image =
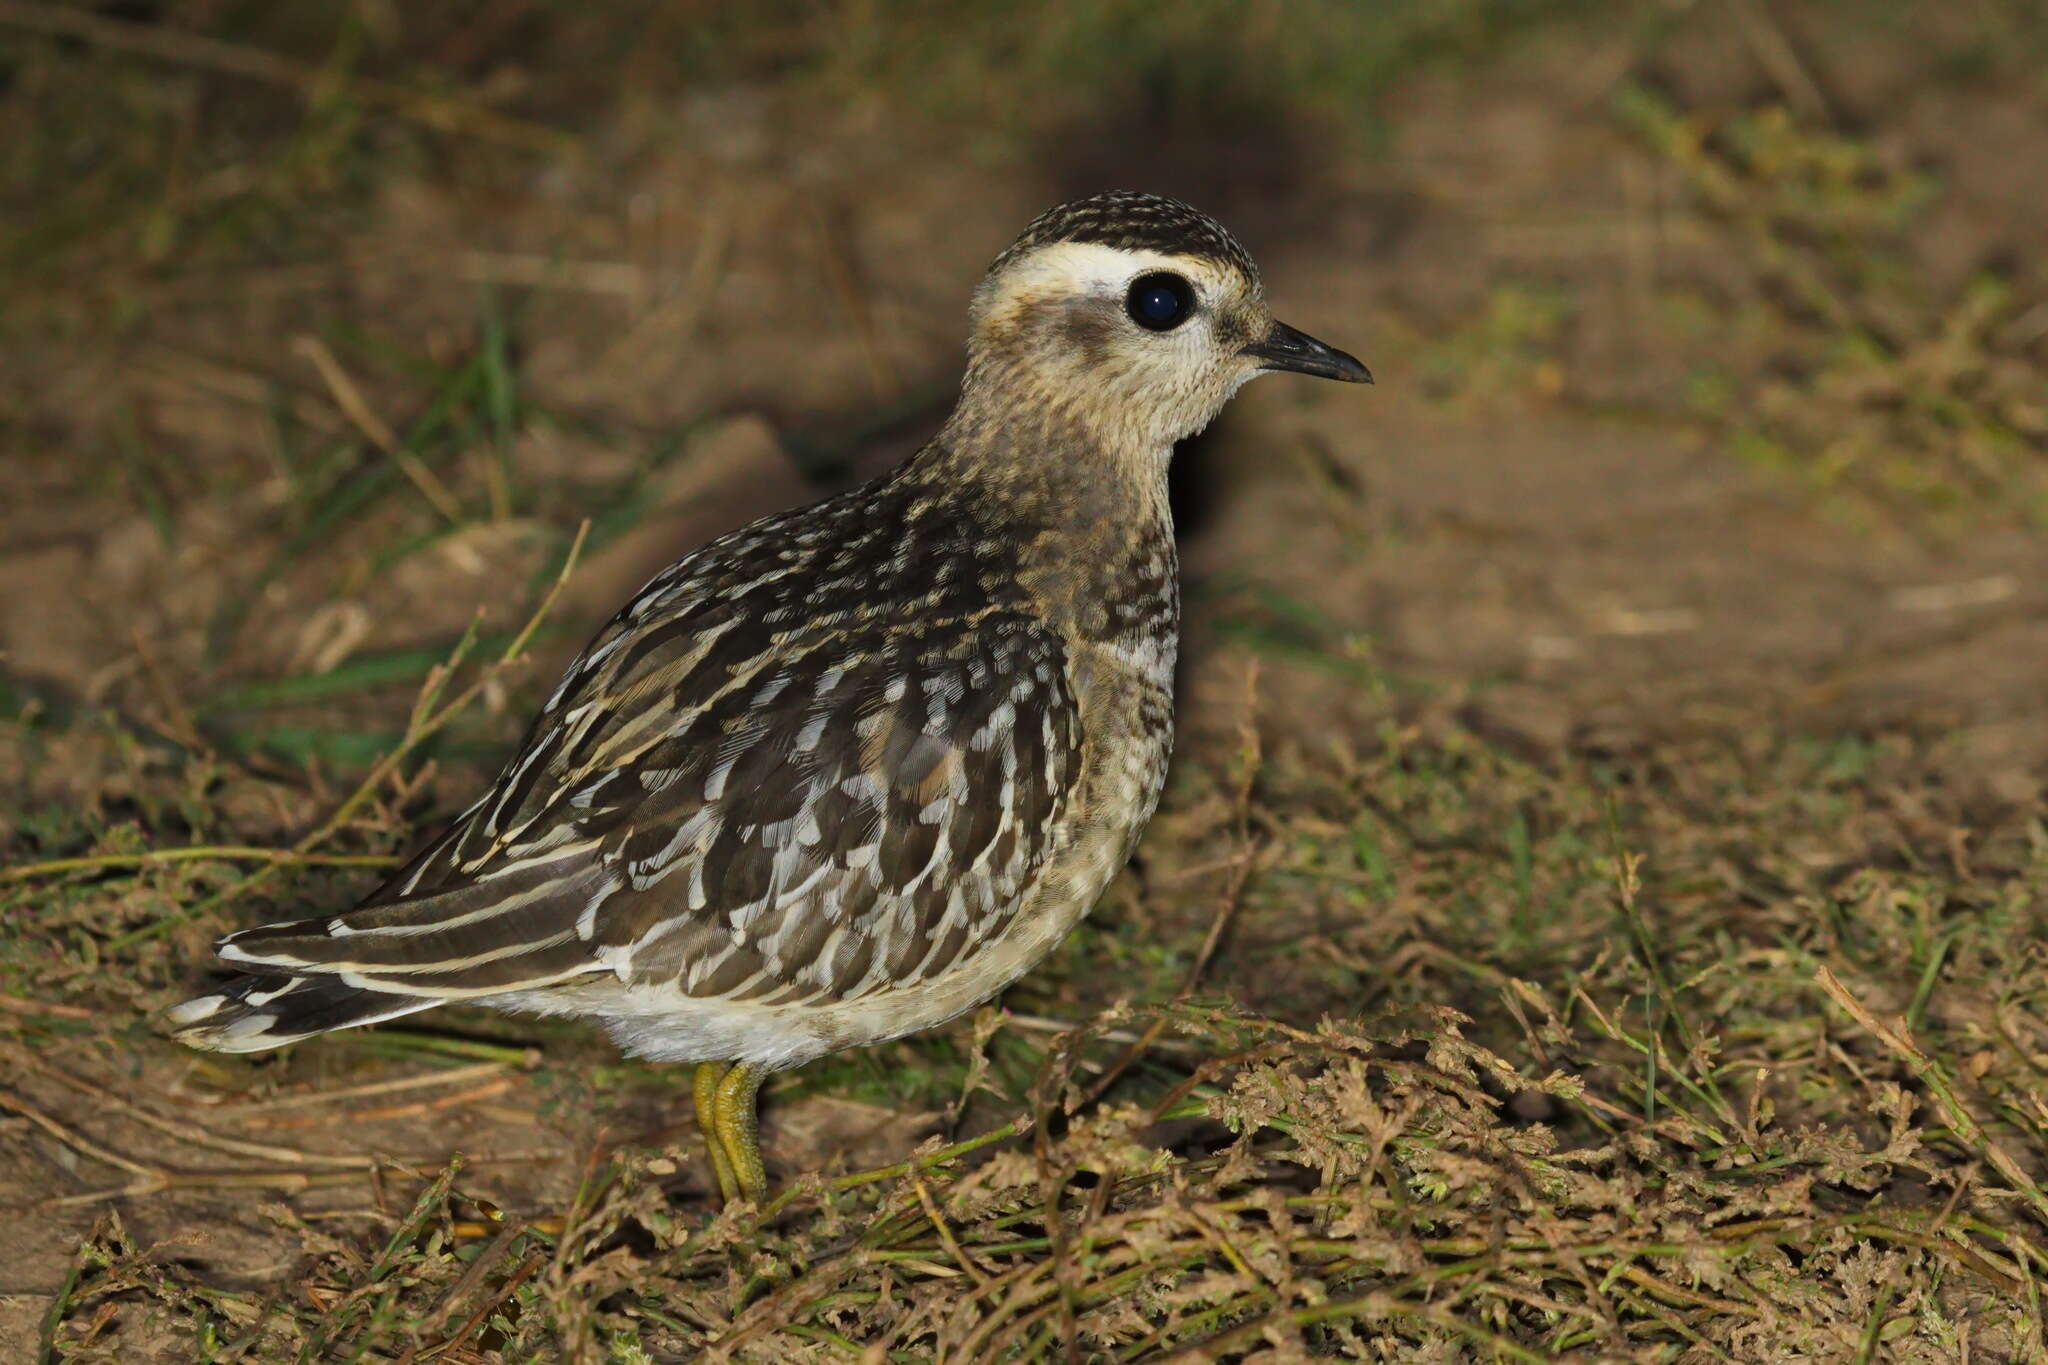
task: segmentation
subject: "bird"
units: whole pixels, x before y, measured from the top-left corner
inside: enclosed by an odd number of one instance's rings
[[[998,255],[971,296],[966,365],[956,406],[931,442],[875,480],[724,534],[660,571],[599,632],[562,677],[494,784],[354,909],[235,931],[214,946],[228,979],[166,1012],[172,1036],[202,1050],[254,1052],[455,1002],[598,1021],[627,1055],[694,1066],[691,1099],[723,1201],[765,1197],[756,1101],[764,1076],[834,1053],[931,1029],[995,997],[1067,937],[1127,860],[1159,801],[1170,757],[1181,604],[1167,473],[1175,444],[1205,428],[1247,381],[1270,370],[1371,383],[1359,360],[1273,319],[1254,260],[1218,221],[1174,198],[1115,190],[1051,207]]]

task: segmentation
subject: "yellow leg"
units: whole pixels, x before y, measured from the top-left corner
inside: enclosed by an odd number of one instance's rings
[[[717,1100],[721,1082],[728,1072],[728,1064],[721,1062],[706,1062],[698,1065],[694,1073],[693,1092],[697,1121],[723,1201],[730,1202],[738,1193],[732,1165],[728,1157],[718,1121]]]
[[[759,1068],[743,1063],[736,1063],[717,1082],[713,1119],[732,1181],[741,1197],[758,1201],[766,1194],[766,1177],[759,1144],[756,1102],[763,1075]]]

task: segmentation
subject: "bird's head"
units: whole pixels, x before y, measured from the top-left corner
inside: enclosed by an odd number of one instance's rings
[[[1148,194],[1115,191],[1065,203],[1041,214],[992,266],[973,297],[968,386],[986,402],[1054,405],[1073,414],[1106,439],[1158,451],[1206,426],[1245,382],[1264,371],[1283,370],[1354,382],[1371,382],[1361,362],[1275,320],[1267,307],[1257,268],[1242,246],[1219,223],[1179,201]]]

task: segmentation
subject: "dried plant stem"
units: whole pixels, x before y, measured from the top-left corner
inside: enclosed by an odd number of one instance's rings
[[[295,340],[292,348],[312,362],[342,412],[375,447],[392,460],[421,494],[452,526],[460,526],[465,519],[460,503],[439,476],[399,440],[389,426],[377,415],[330,349],[317,338],[303,335]]]
[[[49,860],[0,869],[0,883],[20,882],[68,873],[205,861],[250,861],[305,866],[382,868],[396,865],[400,860],[394,855],[356,855],[301,853],[294,850],[240,845],[200,845],[127,854],[104,854]]]
[[[218,1106],[217,1112],[230,1113],[250,1112],[265,1113],[383,1095],[421,1088],[463,1084],[501,1075],[511,1067],[507,1062],[490,1061],[441,1071],[319,1092],[284,1096],[256,1102]]]
[[[921,1171],[931,1170],[985,1147],[1020,1136],[1030,1131],[1032,1125],[1028,1118],[1018,1118],[978,1136],[907,1161],[835,1178],[824,1183],[824,1188],[835,1193]],[[808,1191],[800,1185],[786,1190],[768,1202],[759,1213],[760,1222],[767,1222]]]

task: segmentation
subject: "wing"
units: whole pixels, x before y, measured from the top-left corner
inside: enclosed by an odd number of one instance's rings
[[[1080,730],[1060,640],[1006,591],[991,541],[942,517],[884,513],[870,500],[832,501],[715,544],[654,580],[574,664],[495,787],[378,893],[345,915],[249,930],[222,941],[222,958],[259,971],[336,973],[367,988],[455,999],[613,976],[621,985],[670,982],[691,996],[769,1002],[853,998],[935,976],[1004,926],[1048,854],[1077,765]]]

